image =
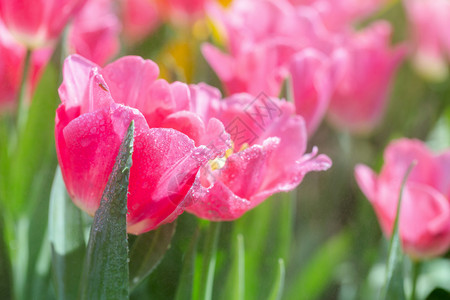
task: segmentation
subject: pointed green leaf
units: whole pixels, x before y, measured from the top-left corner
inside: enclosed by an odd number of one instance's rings
[[[278,262],[279,266],[278,271],[278,273],[268,300],[280,300],[282,296],[283,292],[285,275],[285,271],[284,260],[280,258]]]
[[[398,199],[396,216],[393,229],[392,236],[391,236],[386,269],[386,276],[385,283],[380,295],[380,299],[396,299],[400,300],[405,299],[405,296],[403,284],[403,256],[399,233],[399,220],[401,209],[402,197],[404,188],[408,177],[412,169],[417,164],[413,161],[406,172],[402,182]]]
[[[49,237],[51,245],[52,255],[53,280],[57,299],[77,299],[82,269],[82,264],[79,263],[83,261],[85,254],[85,244],[83,234],[83,229],[81,215],[81,210],[74,205],[69,196],[66,190],[60,169],[58,166],[54,179],[50,198],[49,221]]]
[[[197,252],[197,247],[199,235],[199,229],[197,228],[192,239],[188,249],[184,256],[183,265],[177,288],[176,297],[175,295],[175,300],[179,300],[190,299],[192,296],[194,271],[195,263],[195,259]]]
[[[127,201],[127,196],[130,170],[132,162],[134,123],[132,120],[126,135],[122,143],[111,174],[102,196],[100,206],[95,214],[88,244],[81,286],[81,299],[128,299],[128,277],[129,273],[128,260],[128,245],[126,227]]]
[[[171,241],[176,229],[176,221],[162,226],[161,226],[156,230],[145,233],[138,236],[131,249],[130,254],[129,270],[130,274],[129,278],[130,280],[130,290],[135,287],[150,274],[159,263],[170,246]]]

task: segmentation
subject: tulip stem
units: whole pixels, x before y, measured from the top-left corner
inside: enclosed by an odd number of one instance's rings
[[[28,49],[27,48],[26,53],[25,60],[22,75],[20,89],[17,98],[17,132],[20,133],[24,126],[27,118],[27,113],[26,103],[27,99],[26,98],[30,95],[28,94],[29,88],[29,74],[31,63],[32,50]]]
[[[419,261],[413,261],[412,264],[412,288],[410,300],[416,300],[416,290],[418,275],[420,274],[421,268],[421,262]]]
[[[212,292],[215,269],[218,239],[220,228],[221,222],[210,222],[205,241],[205,246],[203,256],[203,260],[201,277],[200,294],[201,295],[199,299],[204,300],[208,300],[212,299]]]

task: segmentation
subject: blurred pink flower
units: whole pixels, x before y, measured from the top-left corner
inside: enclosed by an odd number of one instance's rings
[[[338,127],[357,133],[363,133],[372,129],[380,120],[384,112],[388,98],[390,84],[397,68],[402,61],[406,53],[406,47],[402,45],[391,48],[390,43],[391,28],[388,22],[378,21],[360,32],[349,34],[343,39],[342,46],[347,52],[347,61],[342,66],[340,77],[330,103],[328,114],[329,120]]]
[[[195,21],[200,18],[204,17],[206,6],[212,0],[197,0],[193,1],[187,0],[120,0],[122,21],[124,28],[124,36],[131,43],[136,42],[145,37],[152,32],[163,22],[169,22],[180,26],[184,26]]]
[[[39,48],[47,46],[59,37],[63,29],[71,18],[82,8],[86,0],[0,0],[0,18],[14,37],[22,44],[31,49]]]
[[[55,130],[57,155],[67,189],[75,204],[92,215],[98,207],[122,139],[131,120],[135,122],[133,163],[130,173],[128,196],[128,232],[138,234],[154,229],[161,224],[173,221],[183,210],[185,197],[192,185],[201,166],[218,155],[223,155],[226,148],[227,138],[222,123],[213,118],[204,124],[201,119],[189,110],[189,90],[187,85],[177,82],[170,84],[158,78],[159,68],[152,61],[132,56],[124,57],[102,68],[78,55],[72,55],[66,59],[63,72],[64,80],[59,90],[62,103],[57,110]],[[190,132],[197,132],[197,141],[172,127],[179,127],[189,131],[188,121],[195,122],[195,126]],[[205,144],[211,147],[199,145]]]
[[[304,118],[309,136],[315,131],[320,124],[327,110],[331,96],[337,82],[340,78],[346,58],[344,53],[340,49],[333,52],[330,58],[322,53],[312,48],[308,48],[298,52],[292,59],[290,66],[290,72],[293,97],[296,109],[296,113]]]
[[[216,221],[235,219],[256,206],[273,194],[294,189],[308,172],[327,170],[331,165],[331,160],[325,155],[317,155],[317,147],[313,149],[312,153],[305,155],[307,140],[306,131],[303,119],[299,116],[294,116],[294,106],[290,103],[266,96],[262,94],[255,98],[248,94],[236,94],[222,100],[219,90],[203,84],[191,86],[193,104],[192,109],[206,121],[211,118],[217,118],[226,125],[226,130],[230,135],[233,143],[224,156],[211,161],[205,167],[200,170],[200,182],[192,187],[190,195],[193,205],[186,207],[187,211],[199,217]]]
[[[221,80],[228,94],[232,94],[240,92],[246,92],[256,96],[262,92],[272,96],[278,96],[283,81],[288,74],[290,60],[295,53],[307,47],[312,46],[326,52],[332,51],[333,37],[328,34],[317,14],[312,10],[296,10],[289,2],[282,0],[263,0],[259,1],[245,0],[239,0],[232,3],[231,7],[226,10],[217,6],[211,6],[210,15],[218,21],[218,26],[222,26],[229,54],[223,52],[210,44],[205,44],[202,48],[203,55]]]
[[[445,79],[448,74],[448,70],[447,63],[450,58],[450,37],[448,30],[450,27],[450,1],[446,0],[403,0],[411,28],[415,45],[414,63],[420,72],[430,79],[439,80]]]
[[[156,2],[152,0],[120,0],[121,10],[121,14],[123,29],[123,33],[126,39],[130,42],[136,42],[153,32],[159,25],[161,21],[161,16]]]
[[[195,20],[204,16],[207,3],[212,0],[153,0],[158,4],[160,12],[164,15],[166,19],[173,23],[180,24],[185,24]]]
[[[358,165],[355,169],[355,176],[359,186],[373,206],[384,234],[389,237],[393,229],[401,183],[409,166],[414,161],[418,162],[408,177],[404,190],[399,222],[399,232],[404,251],[412,257],[417,259],[437,256],[446,252],[450,247],[450,149],[438,155],[434,155],[427,148],[424,143],[418,140],[401,139],[391,143],[387,148],[384,155],[384,165],[379,175],[375,174],[371,169],[364,165]]]
[[[75,18],[69,34],[69,42],[73,52],[79,54],[88,59],[100,65],[104,65],[108,61],[118,52],[120,44],[119,39],[120,26],[119,21],[113,10],[113,2],[110,0],[89,0],[80,12]]]
[[[10,110],[14,108],[17,97],[20,87],[20,82],[22,77],[26,52],[25,47],[18,43],[9,33],[4,27],[4,26],[0,21],[0,111]],[[31,59],[30,74],[29,72],[30,89],[26,92],[30,95],[35,88],[39,80],[41,74],[51,55],[51,49],[40,49],[33,52]],[[29,99],[32,97],[27,97],[25,98]]]
[[[369,16],[378,10],[382,5],[386,4],[387,0],[290,0],[290,2],[297,6],[309,6],[317,10],[328,29],[335,31],[339,31],[346,28],[348,26]]]
[[[302,5],[294,6],[286,1],[263,0],[259,1],[237,0],[227,12],[214,6],[209,13],[223,25],[229,53],[225,53],[209,44],[203,46],[202,51],[205,57],[222,82],[228,94],[246,92],[255,96],[262,92],[270,96],[278,96],[283,82],[290,72],[294,99],[298,113],[305,118],[309,134],[315,131],[327,109],[330,121],[339,127],[357,133],[367,132],[373,128],[382,117],[388,97],[389,85],[398,66],[406,53],[406,48],[402,45],[391,48],[390,43],[391,28],[388,22],[379,21],[356,33],[348,26],[343,26],[337,31],[330,30],[325,25],[319,10],[314,5],[322,1],[311,1],[311,6]]]

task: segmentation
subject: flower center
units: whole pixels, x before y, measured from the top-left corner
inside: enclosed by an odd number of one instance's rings
[[[228,149],[226,151],[224,156],[215,158],[215,159],[209,161],[210,166],[212,171],[217,170],[223,168],[226,162],[227,158],[231,156],[234,152],[234,143],[232,143],[232,146]],[[238,152],[242,151],[248,148],[249,146],[249,144],[244,142]]]

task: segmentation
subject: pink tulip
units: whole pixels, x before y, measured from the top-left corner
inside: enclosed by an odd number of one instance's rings
[[[386,4],[387,0],[363,0],[365,1],[357,0],[290,0],[290,2],[297,6],[302,6],[306,5],[311,7],[318,11],[325,25],[330,29],[334,31],[339,31],[356,22],[369,16],[375,12],[384,4]]]
[[[309,136],[317,129],[327,110],[331,96],[337,82],[342,74],[343,65],[346,60],[345,54],[340,50],[336,50],[332,55],[332,57],[328,57],[324,54],[311,48],[306,48],[293,56],[290,66],[290,73],[293,97],[296,109],[296,113],[304,118]]]
[[[404,3],[411,28],[415,45],[414,63],[418,70],[431,79],[440,80],[445,79],[448,73],[447,63],[450,57],[450,36],[447,29],[450,28],[450,2],[446,0],[404,0]]]
[[[224,156],[211,161],[205,167],[200,170],[200,180],[192,189],[190,195],[193,205],[186,207],[187,211],[199,217],[216,221],[236,219],[275,193],[294,189],[308,172],[326,170],[331,166],[331,160],[325,155],[317,155],[317,147],[313,149],[312,153],[305,154],[307,139],[305,126],[302,117],[294,115],[294,107],[291,103],[268,97],[263,94],[256,98],[248,94],[236,94],[222,101],[220,92],[214,88],[201,84],[196,86],[191,86],[191,91],[193,104],[192,109],[205,121],[211,118],[217,118],[226,125],[226,130],[230,135],[233,143]]]
[[[8,29],[17,40],[30,49],[40,48],[48,45],[58,38],[63,29],[71,18],[73,17],[84,4],[87,0],[0,0],[0,17]]]
[[[413,161],[417,162],[407,180],[403,195],[399,223],[399,232],[404,251],[416,259],[426,258],[440,255],[446,252],[450,247],[450,149],[438,155],[432,154],[422,142],[418,140],[400,139],[390,144],[384,154],[384,165],[379,175],[375,174],[371,169],[364,165],[358,165],[355,169],[355,176],[359,186],[373,206],[383,231],[387,237],[391,235],[396,214],[397,206],[401,184],[407,170]]]
[[[209,44],[205,44],[202,49],[203,55],[221,80],[228,94],[232,94],[240,92],[246,92],[256,96],[262,92],[274,97],[279,95],[283,81],[288,74],[289,64],[294,54],[299,51],[308,47],[313,47],[325,52],[333,51],[333,39],[321,22],[318,14],[314,11],[309,9],[297,10],[289,2],[282,0],[263,0],[259,1],[245,0],[235,1],[229,10],[225,11],[216,7],[210,10],[210,14],[223,26],[229,53],[225,53]]]
[[[22,77],[26,52],[26,49],[14,39],[4,27],[4,26],[0,21],[0,111],[7,111],[13,109],[19,92],[21,79]],[[31,60],[30,72],[29,74],[30,90],[26,91],[29,96],[25,98],[29,99],[39,80],[41,74],[51,55],[51,49],[40,49],[33,52]]]
[[[127,40],[132,43],[138,41],[154,31],[161,22],[161,16],[155,1],[149,0],[120,0],[121,10],[121,15],[124,35]]]
[[[363,133],[372,129],[380,120],[383,115],[389,95],[389,86],[398,67],[406,53],[406,48],[403,46],[389,47],[391,28],[388,22],[378,21],[359,33],[347,35],[341,46],[347,50],[347,62],[342,64],[342,73],[331,100],[328,115],[330,121],[338,127],[357,133]]]
[[[130,173],[128,196],[128,232],[138,234],[154,229],[161,224],[173,221],[183,210],[185,197],[194,182],[199,168],[209,160],[223,154],[229,143],[223,125],[216,119],[212,119],[205,123],[190,110],[190,98],[188,86],[178,82],[169,85],[165,80],[157,79],[159,70],[156,64],[151,61],[132,56],[124,57],[108,65],[103,69],[78,55],[72,55],[66,59],[63,70],[64,80],[59,90],[62,103],[57,110],[55,131],[57,155],[68,192],[76,205],[92,215],[97,209],[121,142],[132,119],[135,123],[133,163]],[[196,136],[196,140],[181,132],[174,127]]]
[[[113,12],[113,2],[110,0],[89,0],[80,12],[75,18],[69,36],[69,42],[74,52],[100,65],[104,65],[108,61],[119,51],[119,37],[120,27],[118,18]]]

